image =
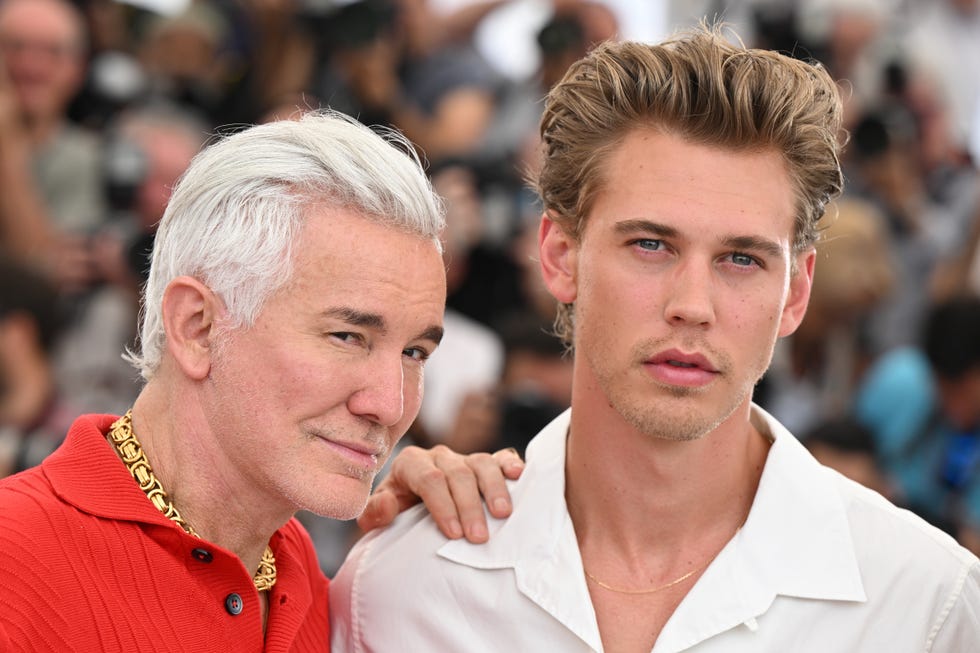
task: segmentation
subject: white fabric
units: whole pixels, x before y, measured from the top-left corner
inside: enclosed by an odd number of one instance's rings
[[[747,521],[700,578],[662,630],[653,652],[784,652],[803,653],[980,651],[980,562],[949,537],[871,491],[818,464],[790,433],[759,408],[752,414],[758,428],[775,438]],[[601,642],[572,525],[564,500],[564,450],[570,412],[566,412],[541,432],[528,448],[528,465],[521,479],[510,486],[516,508],[509,520],[491,521],[491,539],[485,546],[445,540],[421,508],[406,512],[387,530],[369,535],[356,546],[331,585],[332,651],[507,651],[602,651]]]

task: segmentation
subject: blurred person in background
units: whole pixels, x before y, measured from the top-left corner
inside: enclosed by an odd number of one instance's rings
[[[482,146],[495,109],[495,97],[500,81],[489,66],[473,49],[469,39],[476,16],[461,26],[433,11],[426,0],[359,0],[341,6],[321,17],[325,33],[321,35],[321,59],[325,65],[312,91],[328,104],[367,123],[397,126],[431,160],[472,155]]]
[[[424,397],[418,420],[412,427],[412,437],[418,444],[429,445],[442,443],[455,450],[464,452],[483,451],[482,442],[472,432],[493,428],[493,391],[499,382],[504,356],[504,348],[499,336],[491,327],[448,306],[444,315],[445,334],[440,346],[427,361]],[[473,250],[485,236],[481,200],[473,171],[465,165],[448,163],[430,171],[433,187],[443,200],[446,211],[446,225],[442,234],[443,252],[447,273],[447,290],[451,295],[468,277],[477,273],[472,267]],[[496,311],[490,292],[479,298],[492,311]],[[473,410],[473,405],[484,405],[486,410]],[[460,422],[461,412],[469,417]]]
[[[59,340],[54,353],[54,365],[63,388],[74,405],[85,406],[87,411],[120,414],[132,405],[140,388],[139,377],[119,354],[135,342],[140,289],[147,275],[156,227],[163,215],[172,190],[194,157],[204,145],[209,132],[207,125],[177,106],[150,105],[143,108],[130,108],[116,116],[107,127],[104,169],[108,200],[113,209],[112,218],[105,228],[90,238],[90,246],[95,255],[94,265],[98,281],[74,307],[71,324]]]
[[[887,473],[895,484],[899,500],[930,521],[953,534],[966,546],[975,552],[980,552],[980,337],[980,299],[973,294],[942,299],[929,308],[918,347],[898,348],[887,354],[872,367],[857,395],[856,417],[873,433]]]
[[[907,107],[891,104],[863,115],[852,129],[848,150],[849,194],[874,204],[884,217],[887,247],[897,264],[894,290],[873,313],[869,332],[872,350],[879,354],[895,347],[915,344],[921,331],[922,320],[931,301],[932,283],[940,262],[953,256],[963,245],[972,213],[962,201],[953,201],[942,193],[932,192],[921,164],[917,123]],[[968,171],[966,179],[966,190],[976,197],[976,172]]]
[[[67,120],[67,108],[84,80],[87,46],[86,30],[82,16],[72,4],[63,0],[6,0],[0,4],[0,188],[0,241],[5,250],[40,264],[64,292],[84,291],[96,278],[93,255],[88,246],[87,235],[104,224],[107,214],[102,192],[100,139],[97,135],[78,128]]]
[[[56,290],[48,279],[23,263],[5,254],[0,254],[0,478],[37,465],[59,445],[77,413],[65,403],[52,363],[52,349],[65,323]]]
[[[821,421],[808,431],[804,432],[801,438],[810,453],[822,464],[837,471],[854,481],[877,492],[892,501],[900,500],[893,485],[883,470],[873,432],[850,415],[843,417],[834,417]]]
[[[869,321],[881,304],[893,291],[896,273],[883,218],[874,205],[859,198],[840,199],[828,208],[827,224],[816,246],[817,262],[807,313],[796,332],[778,343],[772,364],[756,393],[756,401],[805,441],[805,434],[824,421],[844,417],[853,409],[853,394],[868,366],[877,354],[870,348]]]

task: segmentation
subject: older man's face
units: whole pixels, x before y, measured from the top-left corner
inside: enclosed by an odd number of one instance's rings
[[[353,518],[363,509],[373,478],[417,414],[421,400],[424,361],[441,339],[446,286],[442,258],[435,242],[391,229],[342,208],[313,206],[295,247],[292,281],[269,299],[253,327],[226,333],[205,384],[211,429],[231,472],[239,475],[268,502],[342,519]]]

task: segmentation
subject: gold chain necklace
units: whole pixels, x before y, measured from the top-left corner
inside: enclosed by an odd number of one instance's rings
[[[676,579],[667,583],[653,588],[638,590],[619,588],[610,585],[602,581],[591,574],[583,568],[585,575],[600,587],[613,592],[630,595],[653,594],[668,589],[677,585],[707,568],[717,555],[717,554],[707,560],[703,565],[688,572]],[[744,523],[736,529],[735,534],[739,533]]]
[[[141,489],[158,510],[192,536],[199,537],[177,510],[153,472],[132,427],[132,411],[130,410],[111,425],[108,435],[111,442]],[[253,577],[256,589],[260,592],[271,589],[276,582],[277,574],[275,558],[271,549],[267,544],[258,568]]]

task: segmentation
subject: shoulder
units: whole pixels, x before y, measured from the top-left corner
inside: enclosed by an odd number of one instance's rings
[[[7,537],[17,537],[44,529],[48,521],[41,516],[67,511],[67,505],[58,498],[41,466],[37,466],[0,480],[0,540]]]
[[[431,565],[438,565],[437,551],[447,542],[424,506],[420,504],[400,514],[390,526],[370,532],[356,543],[332,582],[331,592],[351,589],[355,583],[370,582],[374,578],[383,578],[392,571],[404,579],[405,574],[424,577],[423,569]]]
[[[898,507],[879,494],[831,470],[827,470],[842,499],[857,546],[864,545],[872,548],[875,543],[888,542],[887,550],[898,557],[908,557],[912,563],[915,558],[922,558],[933,564],[951,564],[956,567],[974,562],[978,559],[954,540],[951,536],[932,525],[911,511]]]
[[[381,636],[389,630],[378,628],[387,615],[401,619],[407,617],[405,608],[411,607],[411,598],[424,580],[437,577],[435,551],[445,538],[436,537],[437,527],[423,506],[419,505],[400,514],[389,527],[369,532],[353,546],[346,559],[329,585],[330,627],[333,648],[337,650],[360,650],[368,636]],[[396,592],[390,591],[394,582],[403,590]],[[427,610],[432,611],[436,606],[430,605]]]
[[[913,603],[930,606],[937,615],[964,600],[976,601],[963,595],[968,582],[976,584],[980,578],[980,562],[977,557],[956,542],[951,536],[928,523],[916,514],[896,506],[880,495],[828,469],[838,489],[844,505],[862,578],[870,601],[898,597],[908,599],[910,609]],[[973,610],[980,609],[980,605],[974,603]]]

